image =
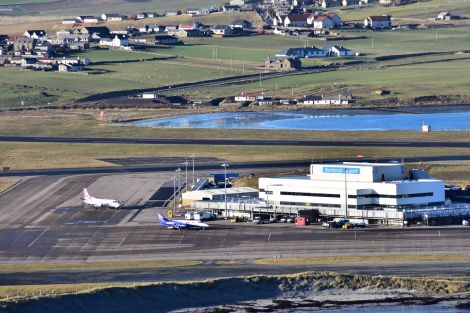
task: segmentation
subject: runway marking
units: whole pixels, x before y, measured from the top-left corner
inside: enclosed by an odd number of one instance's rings
[[[272,233],[271,231],[269,234],[268,240],[269,242],[272,234]]]
[[[28,248],[32,247],[49,229],[49,227],[47,227],[44,231],[39,234],[28,246]]]
[[[179,246],[184,238],[184,234],[179,241],[178,244]]]
[[[118,247],[121,247],[122,243],[127,239],[127,236],[123,237],[122,239],[118,245]]]

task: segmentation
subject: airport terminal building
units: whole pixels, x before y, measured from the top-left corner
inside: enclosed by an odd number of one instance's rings
[[[427,176],[423,171],[411,171],[405,175],[405,169],[403,164],[395,163],[373,163],[346,162],[333,164],[311,164],[309,175],[271,178],[259,178],[259,198],[274,208],[293,207],[308,209],[318,209],[324,214],[336,216],[343,216],[356,215],[360,212],[373,210],[378,211],[400,212],[404,210],[435,205],[442,205],[445,201],[444,182]]]

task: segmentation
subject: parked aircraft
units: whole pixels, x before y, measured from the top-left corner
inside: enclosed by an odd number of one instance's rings
[[[208,224],[197,221],[179,220],[170,219],[159,213],[158,215],[160,222],[161,225],[167,227],[171,229],[187,229],[200,228],[204,229],[210,226]]]
[[[90,205],[96,208],[103,207],[108,207],[112,208],[117,209],[121,207],[121,203],[119,201],[112,199],[102,199],[91,196],[88,192],[87,188],[83,188],[84,199],[84,203],[88,205]]]

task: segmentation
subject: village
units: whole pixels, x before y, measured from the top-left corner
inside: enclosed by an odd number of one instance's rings
[[[375,31],[392,29],[392,19],[391,15],[370,16],[361,24],[343,23],[338,14],[318,10],[336,6],[367,5],[371,0],[344,1],[326,0],[321,1],[271,0],[258,5],[247,3],[243,0],[233,0],[225,5],[216,5],[205,8],[181,10],[170,10],[164,13],[144,12],[128,15],[113,13],[104,13],[99,16],[79,16],[72,18],[64,18],[61,23],[68,28],[49,35],[45,30],[27,30],[21,35],[12,36],[0,35],[0,65],[9,65],[34,70],[70,72],[82,71],[93,60],[77,58],[73,59],[67,58],[67,53],[95,49],[106,49],[137,50],[146,45],[184,45],[184,38],[193,37],[221,37],[250,36],[270,34],[289,36],[318,37],[327,37],[333,29],[336,33],[342,29],[361,28]],[[296,70],[302,67],[300,58],[353,57],[361,54],[341,46],[328,45],[322,48],[310,47],[292,47],[267,58],[264,67],[270,70]],[[230,12],[256,11],[264,21],[264,25],[253,25],[249,20],[235,19],[225,24],[213,25],[205,25],[201,23],[168,25],[145,25],[141,27],[132,27],[132,21],[149,19],[161,16],[173,16],[184,15],[198,16],[223,12],[227,14],[227,21],[230,21]],[[123,29],[110,30],[107,25],[126,20],[131,24]],[[439,15],[438,19],[451,19],[455,17],[446,12]],[[381,1],[385,5],[391,5],[390,1]]]

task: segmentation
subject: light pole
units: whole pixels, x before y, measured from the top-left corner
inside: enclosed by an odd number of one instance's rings
[[[192,183],[194,186],[195,182],[195,156],[194,154],[190,157],[192,157]]]
[[[183,163],[181,164],[184,165],[185,165],[185,172],[186,178],[185,176],[186,182],[185,180],[186,186],[186,193],[188,190],[188,167],[189,163],[187,160]]]
[[[345,219],[348,219],[348,201],[347,182],[347,168],[345,168],[343,169],[344,173],[345,191]]]
[[[174,171],[177,172],[177,183],[176,183],[179,191],[180,185],[180,176],[181,168],[178,168]],[[177,197],[175,192],[175,194],[175,201],[176,203],[176,199]]]
[[[173,206],[172,219],[175,215],[176,209],[176,176],[174,176],[173,179],[174,187],[173,202]]]
[[[230,165],[226,162],[225,162],[220,166],[224,167],[224,185],[225,203],[225,219],[229,218],[228,217],[227,204],[227,167]]]

